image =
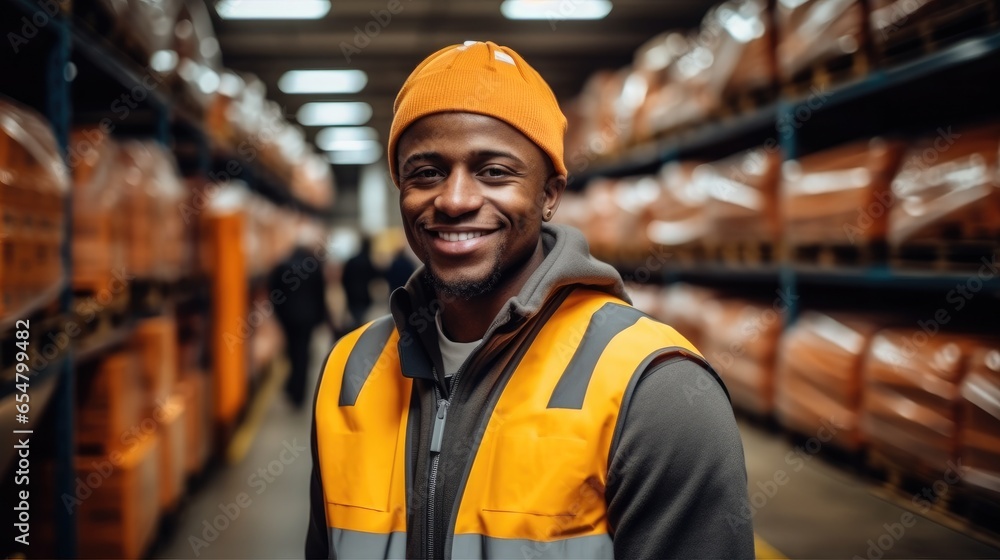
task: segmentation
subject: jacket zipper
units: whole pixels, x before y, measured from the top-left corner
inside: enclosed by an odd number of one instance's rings
[[[433,390],[437,405],[434,420],[430,445],[431,461],[428,486],[427,529],[428,558],[435,558],[434,550],[436,489],[444,430],[447,419],[447,412],[458,385],[461,375],[468,365],[484,345],[482,341],[469,355],[466,361],[453,376],[450,385],[448,399],[443,398],[437,382],[436,368],[432,367],[432,373],[435,379]]]
[[[451,402],[441,397],[440,391],[435,381],[434,390],[435,400],[437,404],[433,426],[430,446],[431,460],[428,488],[427,523],[428,558],[434,558],[434,527],[436,492],[436,487],[439,468],[441,447],[443,438],[444,425],[447,419],[447,410]]]

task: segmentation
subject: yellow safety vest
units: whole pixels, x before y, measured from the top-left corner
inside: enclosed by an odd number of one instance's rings
[[[611,295],[579,288],[567,297],[539,332],[517,366],[491,414],[460,501],[450,555],[456,558],[520,557],[533,558],[606,558],[614,556],[604,492],[609,474],[609,458],[623,402],[641,374],[654,360],[681,354],[703,361],[695,348],[672,328],[649,318]],[[389,317],[369,324],[342,339],[331,352],[317,396],[316,433],[331,552],[342,558],[385,558],[406,556],[406,432],[413,380],[401,375],[397,345],[399,337]]]

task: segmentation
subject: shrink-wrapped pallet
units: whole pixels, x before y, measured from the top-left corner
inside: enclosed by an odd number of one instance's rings
[[[658,318],[673,327],[693,344],[704,352],[707,344],[707,334],[705,322],[705,310],[710,302],[719,298],[718,294],[711,289],[686,283],[680,282],[669,285],[662,290],[661,295],[662,300],[659,306],[661,313]]]
[[[839,245],[872,243],[885,240],[888,217],[892,204],[891,183],[901,160],[904,147],[901,142],[875,138],[848,144],[785,162],[782,167],[781,202],[784,236],[793,245],[812,244]]]
[[[118,162],[118,144],[99,128],[85,127],[74,131],[70,143],[70,163],[73,167],[74,183],[73,192],[72,279],[74,289],[98,294],[105,290],[120,291],[122,286],[112,285],[115,278],[114,273],[125,269],[125,258],[127,214],[124,210],[124,176]]]
[[[692,177],[696,187],[707,193],[706,209],[709,217],[709,240],[715,242],[749,241],[773,243],[777,241],[780,233],[780,222],[777,197],[781,160],[779,151],[756,148],[696,168]]]
[[[808,68],[824,64],[832,60],[856,53],[865,48],[867,23],[864,3],[858,0],[777,0],[775,19],[778,32],[777,59],[779,73],[784,80],[791,80]]]
[[[995,239],[1000,237],[1000,167],[997,162],[1000,151],[1000,124],[993,123],[982,127],[954,130],[950,127],[939,129],[935,135],[920,139],[908,151],[892,184],[894,202],[889,216],[888,237],[892,244],[941,239]]]
[[[1000,344],[980,346],[972,355],[968,372],[960,385],[961,411],[962,409],[959,455],[965,469],[963,482],[975,491],[985,491],[995,499],[1000,496]]]
[[[776,416],[784,426],[808,436],[818,436],[823,428],[829,432],[820,434],[833,445],[849,451],[858,451],[862,445],[860,420],[862,364],[872,337],[877,327],[871,320],[854,316],[831,315],[814,311],[803,312],[794,325],[783,334],[780,344],[776,381]]]
[[[591,250],[594,254],[614,263],[626,263],[633,264],[637,261],[641,261],[648,255],[651,248],[646,232],[650,219],[650,204],[658,195],[660,188],[656,180],[648,175],[615,180],[597,180],[587,187],[586,196],[590,204],[589,214],[593,223],[589,226]]]
[[[139,359],[134,350],[127,348],[101,358],[92,371],[88,369],[86,375],[80,375],[76,385],[78,413],[75,426],[77,446],[85,453],[108,453],[132,442],[141,426],[146,403]]]
[[[49,294],[55,299],[53,291],[65,277],[61,256],[66,221],[65,199],[69,192],[69,178],[52,129],[42,116],[27,107],[0,98],[0,212],[3,218],[0,227],[0,317],[23,316],[28,306]]]
[[[922,330],[906,329],[885,329],[873,337],[864,365],[862,407],[862,433],[872,451],[885,457],[892,463],[927,473],[944,473],[958,457],[960,402],[959,390],[970,353],[982,342],[971,336],[938,332],[930,336]]]
[[[982,16],[989,17],[990,11],[996,9],[995,0],[869,0],[869,24],[873,44],[882,47],[911,40],[913,35],[908,31],[917,27],[917,34],[928,41],[937,41],[950,35],[961,37],[968,31],[968,24],[976,25],[984,23]],[[917,52],[923,52],[922,43],[918,43],[915,47]]]
[[[758,416],[767,416],[772,413],[774,402],[774,365],[778,340],[781,332],[783,319],[778,309],[754,302],[736,299],[713,300],[704,306],[704,345],[701,349],[704,355],[720,375],[729,391],[734,406]]]
[[[91,493],[76,506],[75,515],[79,538],[79,554],[81,558],[143,558],[154,537],[159,514],[159,464],[160,442],[155,431],[124,450],[96,456],[78,455],[76,459],[76,478],[79,486],[88,485],[83,489]]]
[[[648,41],[637,49],[633,64],[635,75],[632,92],[642,89],[641,100],[636,94],[629,98],[632,102],[638,100],[638,105],[629,108],[635,112],[631,114],[631,137],[635,142],[640,143],[650,140],[659,132],[652,125],[652,120],[657,104],[661,101],[671,87],[669,68],[689,49],[689,45],[683,34],[675,31],[671,31],[659,35]]]
[[[682,247],[700,240],[708,234],[709,222],[706,208],[708,193],[704,183],[698,183],[693,180],[694,171],[700,164],[696,162],[670,162],[662,167],[657,176],[660,188],[655,199],[649,205],[650,220],[646,228],[645,234],[652,244],[668,247]]]

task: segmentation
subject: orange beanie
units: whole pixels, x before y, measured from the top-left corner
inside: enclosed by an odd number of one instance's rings
[[[504,121],[518,130],[537,145],[549,156],[557,173],[565,175],[567,171],[563,159],[563,146],[566,122],[553,93],[544,79],[513,50],[493,43],[468,41],[464,44],[446,47],[429,56],[412,72],[402,87],[394,103],[394,116],[389,135],[388,154],[390,171],[394,184],[399,184],[396,155],[396,146],[400,136],[407,127],[424,116],[446,112],[462,112],[486,115]]]

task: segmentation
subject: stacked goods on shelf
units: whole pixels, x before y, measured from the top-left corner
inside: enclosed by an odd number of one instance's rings
[[[273,205],[258,195],[250,195],[246,200],[246,225],[244,241],[249,276],[261,276],[268,272],[290,253],[296,241],[295,213]]]
[[[178,375],[177,326],[173,316],[158,316],[144,319],[138,323],[134,333],[134,344],[140,354],[141,375],[143,390],[144,415],[155,420],[160,432],[161,449],[159,467],[159,487],[160,509],[167,512],[177,505],[183,490],[185,475],[185,408],[182,396],[177,393],[175,386]]]
[[[805,78],[822,89],[837,78],[831,74],[846,72],[850,75],[862,74],[867,71],[867,15],[864,1],[859,0],[807,0],[799,2],[779,1],[776,7],[775,19],[778,32],[776,54],[779,73],[784,82],[797,82]]]
[[[78,484],[78,488],[84,484],[94,484],[86,498],[81,498],[76,511],[79,554],[80,558],[143,558],[154,537],[158,518],[158,500],[150,498],[157,495],[157,475],[159,442],[155,433],[120,452],[112,452],[109,456],[95,457],[77,456],[76,461],[76,476],[78,481],[93,481]]]
[[[586,168],[595,160],[608,157],[617,152],[623,143],[620,127],[615,121],[613,101],[616,89],[620,92],[623,76],[610,71],[603,70],[595,73],[587,81],[581,93],[568,112],[567,142],[566,151],[568,165],[575,172]]]
[[[960,387],[961,402],[960,455],[963,468],[963,483],[973,490],[977,495],[984,491],[994,499],[1000,499],[1000,352],[997,345],[978,347],[971,357],[969,370]]]
[[[179,336],[177,364],[178,363],[176,391],[184,399],[184,427],[186,447],[184,451],[185,465],[185,476],[190,477],[199,474],[203,469],[211,453],[213,436],[212,420],[213,416],[211,379],[203,366],[208,331],[207,318],[200,312],[184,313],[178,317]]]
[[[697,168],[691,177],[695,184],[707,194],[706,209],[709,221],[709,230],[706,240],[715,243],[726,243],[738,240],[768,244],[778,242],[781,226],[778,208],[778,187],[781,162],[781,155],[776,151],[758,147]]]
[[[570,124],[568,129],[566,151],[570,169],[575,172],[583,171],[594,160],[613,156],[629,146],[684,129],[709,119],[723,109],[728,113],[746,110],[772,99],[777,76],[774,54],[775,32],[768,0],[731,0],[709,10],[700,28],[689,33],[667,32],[652,39],[637,50],[632,65],[614,72],[600,71],[591,76],[579,98],[566,106]]]
[[[183,216],[179,210],[186,195],[172,155],[163,147],[153,142],[131,140],[122,142],[119,157],[119,165],[124,176],[125,207],[129,243],[126,267],[131,275],[146,279],[173,280],[178,278],[191,258],[183,253],[188,247]]]
[[[767,0],[733,0],[710,9],[703,21],[698,34],[692,38],[692,49],[680,58],[672,68],[674,78],[686,86],[686,97],[705,99],[711,112],[724,100],[743,93],[765,90],[774,85],[776,77],[774,54],[774,28]]]
[[[79,408],[76,436],[78,446],[82,454],[104,454],[125,444],[126,434],[141,421],[143,412],[144,390],[139,370],[140,365],[134,349],[127,348],[101,358],[92,366],[80,371],[77,387],[77,401]]]
[[[65,237],[65,200],[69,190],[69,179],[54,135],[49,124],[33,110],[0,98],[0,209],[3,219],[0,240],[0,293],[0,317],[22,316],[31,303],[50,293],[65,277],[60,251]]]
[[[222,73],[219,85],[206,114],[206,129],[214,141],[230,155],[266,168],[277,179],[290,187],[292,194],[316,207],[325,208],[332,205],[334,196],[333,176],[326,161],[310,149],[300,128],[291,125],[284,119],[282,110],[275,102],[266,100],[266,88],[260,80],[252,76],[242,77],[231,71]]]
[[[781,204],[785,240],[791,245],[863,245],[885,241],[889,211],[892,205],[891,183],[901,160],[904,147],[901,142],[876,138],[855,142],[785,162],[782,167]]]
[[[759,417],[771,416],[774,406],[774,365],[783,321],[777,310],[749,300],[723,298],[709,302],[703,307],[702,347],[699,348],[726,384],[734,406]]]
[[[174,98],[186,109],[192,112],[196,117],[201,118],[205,115],[220,84],[220,74],[222,70],[220,45],[215,36],[210,13],[205,3],[198,0],[182,0],[177,7],[176,23],[173,27],[171,50],[165,56],[176,57],[176,71],[170,83]]]
[[[315,153],[303,150],[293,164],[290,187],[292,192],[298,199],[306,202],[317,208],[329,208],[333,206],[335,195],[335,184],[331,166],[327,160]]]
[[[584,195],[567,189],[560,198],[558,207],[552,219],[552,222],[571,226],[581,230],[589,238],[586,231],[587,226],[589,222],[589,201]]]
[[[626,292],[632,301],[633,307],[655,318],[661,318],[663,311],[661,306],[662,298],[662,290],[658,285],[640,284],[632,282],[626,282],[625,285]]]
[[[916,141],[907,153],[899,172],[891,184],[894,201],[889,214],[888,237],[890,243],[897,246],[915,242],[932,242],[940,240],[998,240],[1000,234],[1000,124],[993,123],[982,127],[954,132],[949,128],[939,130],[935,136],[929,136]]]
[[[705,208],[708,196],[704,183],[697,183],[692,180],[695,170],[700,164],[696,162],[670,162],[661,168],[658,175],[660,187],[657,198],[649,205],[651,218],[645,233],[651,243],[666,247],[684,247],[700,240],[706,236],[709,230],[708,216]]]
[[[647,176],[616,180],[597,181],[584,193],[588,201],[588,224],[586,232],[593,254],[613,262],[627,262],[639,258],[651,248],[645,232],[650,219],[649,205],[658,196],[659,186],[654,178]]]
[[[183,400],[183,427],[185,447],[183,451],[184,463],[184,477],[195,476],[202,472],[212,452],[212,401],[211,380],[207,373],[199,369],[190,369],[182,372],[176,385],[176,392]]]
[[[655,108],[662,97],[671,95],[669,89],[670,82],[667,70],[674,61],[686,51],[687,43],[683,36],[676,32],[666,32],[655,37],[637,49],[634,59],[632,72],[626,82],[620,102],[626,102],[618,108],[622,112],[623,128],[628,130],[630,140],[635,143],[641,143],[650,140],[656,135],[651,123]]]
[[[126,187],[123,167],[118,166],[119,145],[99,128],[84,127],[75,130],[71,138],[70,149],[74,179],[72,207],[73,211],[72,230],[72,282],[74,290],[98,294],[106,290],[114,291],[115,272],[124,270],[126,265],[127,227],[128,214],[123,207]]]
[[[793,326],[784,333],[780,344],[775,389],[775,413],[781,424],[804,435],[817,436],[824,428],[830,435],[822,435],[833,445],[851,452],[859,451],[862,446],[860,415],[862,362],[877,327],[871,320],[856,316],[834,316],[814,311],[808,311],[803,313]]]
[[[108,39],[117,46],[135,62],[143,66],[150,66],[159,71],[168,71],[162,61],[154,59],[155,53],[166,53],[171,46],[178,10],[183,0],[158,0],[153,2],[146,0],[75,0],[72,7],[74,14],[78,20],[85,23],[100,35]]]
[[[663,289],[660,302],[661,315],[656,317],[671,326],[686,338],[700,350],[705,358],[714,364],[714,359],[707,354],[707,342],[708,332],[706,328],[704,312],[709,302],[719,298],[718,294],[707,288],[685,283],[675,283]]]
[[[923,330],[903,329],[886,329],[873,336],[864,364],[862,398],[862,432],[873,462],[882,466],[913,472],[924,477],[935,477],[946,471],[958,458],[960,414],[960,386],[970,354],[981,341],[967,335],[940,332],[930,338]]]
[[[870,12],[869,23],[873,46],[885,60],[890,61],[902,55],[917,55],[990,25],[996,26],[999,14],[995,0],[922,0],[917,2],[909,0],[869,0]]]
[[[76,437],[79,449],[76,459],[75,511],[78,527],[80,556],[90,558],[141,557],[152,540],[159,511],[160,500],[150,498],[158,495],[160,483],[158,479],[160,444],[154,422],[145,415],[145,395],[140,370],[140,359],[133,348],[127,346],[78,371],[77,392],[78,416],[76,424]]]
[[[675,111],[680,104],[696,103],[695,109],[700,109],[697,105],[702,99],[688,97],[684,82],[678,78],[675,68],[680,58],[691,51],[692,42],[683,32],[671,31],[662,34],[649,41],[637,51],[635,64],[638,69],[648,69],[646,73],[649,84],[645,96],[635,114],[633,128],[635,141],[640,142],[657,137],[680,124],[679,119],[693,119],[701,115],[707,114],[707,110],[697,110],[689,115]]]

